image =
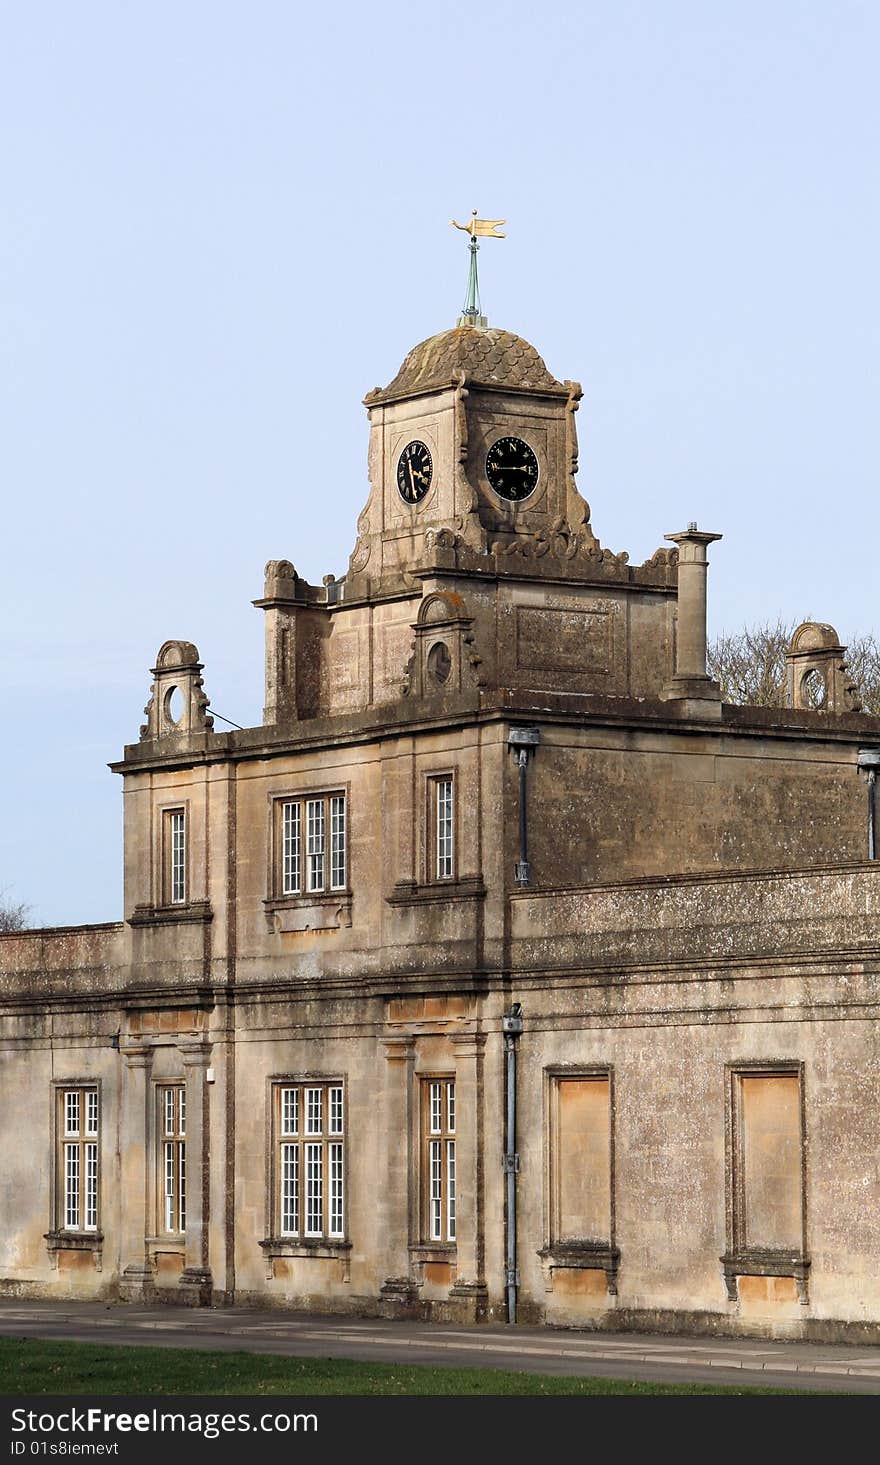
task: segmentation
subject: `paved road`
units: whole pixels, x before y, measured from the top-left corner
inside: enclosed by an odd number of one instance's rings
[[[880,1348],[732,1339],[712,1339],[494,1326],[466,1328],[426,1324],[328,1318],[236,1308],[192,1310],[81,1302],[34,1302],[0,1299],[0,1335],[95,1342],[356,1359],[398,1363],[514,1369],[540,1373],[702,1383],[880,1394]]]

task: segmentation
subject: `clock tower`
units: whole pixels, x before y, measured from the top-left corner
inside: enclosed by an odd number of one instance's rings
[[[510,331],[492,327],[481,313],[476,276],[476,234],[485,235],[496,223],[474,219],[470,226],[471,267],[467,301],[457,324],[411,348],[391,382],[367,393],[369,497],[358,520],[356,541],[344,578],[327,577],[324,588],[306,585],[289,561],[270,561],[261,605],[267,612],[266,723],[278,724],[406,701],[409,707],[428,698],[464,699],[464,706],[501,688],[619,698],[685,695],[673,676],[679,550],[661,548],[642,566],[629,566],[628,556],[603,549],[591,527],[589,506],[577,489],[578,452],[575,418],[582,393],[578,382],[556,379],[534,346]]]
[[[577,440],[574,417],[582,391],[578,384],[554,379],[536,349],[517,334],[466,321],[413,347],[388,386],[372,390],[365,399],[370,419],[369,474],[372,492],[358,523],[358,540],[349,565],[349,581],[366,576],[375,594],[429,560],[434,546],[455,550],[462,562],[512,550],[561,531],[587,548],[598,544],[589,527],[589,509],[576,488]]]

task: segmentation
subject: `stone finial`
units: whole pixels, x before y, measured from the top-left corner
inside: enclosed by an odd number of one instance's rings
[[[296,598],[298,575],[293,563],[286,559],[268,561],[265,568],[264,595],[264,600],[291,600]]]
[[[833,627],[825,623],[805,622],[794,632],[786,657],[786,683],[787,705],[795,709],[838,713],[861,710],[859,690],[848,675],[845,659],[846,646],[842,646]]]
[[[145,708],[146,723],[140,729],[141,741],[172,735],[199,733],[213,729],[213,719],[207,715],[209,700],[203,690],[202,669],[197,646],[185,641],[169,640],[159,650],[155,666],[152,670],[153,680],[150,698]]]

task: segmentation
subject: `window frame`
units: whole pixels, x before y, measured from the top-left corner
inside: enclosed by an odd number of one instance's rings
[[[457,1245],[457,1182],[456,1071],[419,1074],[419,1246],[453,1251]],[[439,1089],[439,1128],[434,1122],[437,1111],[434,1089]],[[439,1227],[435,1227],[435,1214],[439,1219]]]
[[[269,1081],[268,1106],[267,1244],[273,1248],[305,1248],[348,1247],[348,1084],[344,1075],[274,1075]],[[317,1195],[320,1209],[320,1229],[314,1225],[313,1203]],[[292,1222],[287,1202],[294,1194]]]
[[[185,1245],[187,1209],[186,1120],[186,1083],[184,1079],[168,1078],[154,1082],[155,1104],[156,1236],[164,1241],[173,1241]],[[178,1096],[172,1103],[172,1130],[168,1129],[168,1103],[167,1096],[171,1092]],[[168,1204],[170,1199],[174,1203],[176,1225],[168,1227]],[[168,1188],[169,1158],[172,1187],[170,1193]]]
[[[101,1081],[96,1079],[68,1079],[52,1081],[52,1107],[53,1129],[51,1188],[52,1204],[50,1239],[69,1238],[84,1246],[100,1246],[103,1236],[101,1220],[102,1198],[102,1152],[103,1134]],[[72,1225],[67,1224],[70,1213],[68,1192],[69,1150],[75,1147],[77,1152],[77,1222]],[[70,1131],[68,1095],[78,1098],[78,1119],[76,1131]],[[93,1222],[89,1223],[89,1152],[93,1150],[94,1184],[92,1191]],[[95,1128],[89,1126],[90,1102],[94,1096]]]
[[[350,894],[350,790],[346,783],[310,789],[306,788],[271,796],[269,849],[270,859],[268,887],[271,901],[306,901],[339,899]],[[298,809],[297,821],[298,853],[295,861],[292,848],[288,851],[287,809]],[[319,805],[322,809],[321,820],[322,834],[320,854],[310,849],[316,824],[310,810]],[[313,881],[311,861],[322,859],[323,877],[321,885]],[[288,880],[287,860],[298,869],[298,880],[296,884]],[[334,877],[340,841],[342,854],[342,880]],[[341,827],[337,822],[339,813],[333,807],[342,801]]]
[[[433,770],[425,775],[425,834],[424,859],[425,883],[429,885],[443,885],[453,883],[458,879],[458,846],[457,781],[454,769]],[[441,873],[440,864],[440,817],[439,808],[440,790],[446,784],[450,786],[448,852],[449,868]]]
[[[179,801],[172,804],[162,806],[160,812],[161,827],[160,838],[160,905],[164,907],[182,908],[191,903],[190,863],[190,814],[188,801]],[[182,878],[182,893],[176,893],[175,877],[174,821],[178,818],[182,819],[183,856],[180,867]]]
[[[798,1059],[730,1063],[726,1065],[726,1146],[728,1254],[733,1257],[779,1256],[807,1258],[807,1140],[804,1071],[804,1063]],[[744,1078],[776,1078],[795,1077],[798,1087],[798,1109],[800,1148],[799,1182],[800,1194],[800,1241],[795,1247],[772,1247],[748,1240],[745,1189],[745,1160],[746,1154],[742,1084]]]
[[[613,1248],[615,1233],[615,1105],[613,1069],[608,1065],[589,1065],[574,1067],[556,1067],[546,1070],[548,1123],[547,1130],[547,1216],[546,1235],[550,1248],[581,1248],[588,1250]],[[559,1105],[561,1084],[572,1082],[606,1082],[608,1091],[608,1164],[609,1198],[608,1218],[609,1228],[607,1236],[566,1236],[561,1234],[560,1209],[560,1176],[561,1142]]]
[[[544,1244],[539,1252],[548,1291],[553,1291],[553,1275],[560,1270],[604,1270],[607,1294],[611,1297],[617,1296],[621,1253],[616,1241],[616,1085],[614,1065],[606,1063],[552,1065],[544,1069],[544,1189],[543,1222]],[[601,1238],[566,1238],[559,1236],[558,1197],[556,1182],[560,1143],[558,1124],[559,1084],[565,1080],[586,1081],[606,1081],[608,1086],[609,1158],[609,1235]]]

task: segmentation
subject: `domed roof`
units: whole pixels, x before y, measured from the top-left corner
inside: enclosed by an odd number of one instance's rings
[[[539,390],[564,390],[563,385],[552,376],[536,349],[523,339],[505,330],[462,326],[437,334],[414,347],[405,358],[396,376],[388,386],[370,393],[367,401],[398,398],[413,393],[450,385],[458,373],[463,373],[467,381],[492,386]]]

